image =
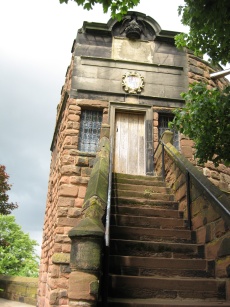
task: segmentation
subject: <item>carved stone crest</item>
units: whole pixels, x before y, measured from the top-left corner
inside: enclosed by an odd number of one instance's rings
[[[137,14],[132,14],[132,16],[127,18],[124,18],[122,25],[122,27],[120,33],[121,35],[124,31],[125,33],[127,38],[131,39],[132,40],[136,40],[141,38],[141,36],[142,32],[145,37],[146,35],[146,28],[144,22],[138,19],[136,15]]]
[[[122,77],[122,85],[125,91],[129,93],[130,94],[137,94],[141,93],[141,92],[144,87],[144,77],[139,74],[140,73],[134,72],[126,72]]]

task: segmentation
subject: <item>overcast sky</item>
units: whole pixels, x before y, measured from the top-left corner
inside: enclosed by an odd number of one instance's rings
[[[85,11],[71,0],[68,4],[59,4],[59,0],[0,0],[0,95],[0,164],[5,165],[13,185],[10,194],[10,200],[19,204],[19,208],[13,212],[17,222],[30,236],[41,244],[48,182],[50,159],[50,146],[54,130],[56,111],[56,107],[60,99],[60,92],[65,79],[65,74],[71,58],[71,48],[78,29],[82,27],[83,21],[98,22],[107,22],[110,18],[109,14],[103,14],[102,9],[99,5],[92,11]],[[149,15],[158,22],[163,30],[184,31],[188,30],[181,25],[177,10],[178,6],[183,4],[183,0],[141,0],[141,4],[133,10]]]

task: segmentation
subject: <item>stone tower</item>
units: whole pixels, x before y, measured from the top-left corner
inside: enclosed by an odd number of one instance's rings
[[[66,73],[65,83],[62,89],[60,102],[57,108],[56,124],[51,147],[52,155],[43,236],[38,297],[38,307],[58,306],[67,307],[69,303],[70,275],[71,271],[70,262],[71,240],[68,235],[70,230],[78,224],[82,217],[82,208],[89,180],[96,156],[97,147],[101,138],[105,136],[112,137],[114,144],[114,172],[148,175],[154,175],[153,154],[163,131],[167,129],[168,123],[172,118],[172,110],[177,107],[183,107],[184,102],[179,93],[187,90],[190,82],[202,80],[206,80],[211,87],[216,84],[210,79],[210,73],[214,71],[208,63],[188,52],[179,50],[175,47],[174,40],[176,32],[163,30],[153,18],[137,12],[129,12],[121,22],[110,19],[107,24],[84,22],[73,43],[71,61]],[[193,155],[192,142],[182,136],[174,134],[174,145],[188,158],[192,161]],[[224,184],[219,177],[215,184]]]

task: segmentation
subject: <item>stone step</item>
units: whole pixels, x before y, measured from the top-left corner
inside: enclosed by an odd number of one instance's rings
[[[159,276],[170,277],[174,276],[189,277],[214,277],[215,265],[214,261],[207,261],[203,259],[177,259],[144,257],[122,256],[112,255],[109,260],[110,266],[110,273],[119,275],[142,276]]]
[[[111,239],[121,239],[130,241],[134,240],[139,241],[149,241],[160,242],[164,241],[171,242],[181,242],[194,243],[195,241],[195,232],[191,232],[190,230],[180,229],[169,229],[147,228],[137,227],[123,226],[119,226],[111,225],[110,232]]]
[[[137,190],[147,194],[148,193],[155,193],[153,192],[159,193],[163,192],[164,193],[168,193],[171,189],[165,186],[165,183],[160,181],[145,183],[144,181],[141,185],[137,182],[130,180],[130,182],[126,183],[113,183],[112,188],[114,190],[128,190],[135,191]]]
[[[130,216],[126,215],[112,214],[111,217],[111,225],[124,226],[132,226],[150,228],[171,229],[181,229],[185,228],[185,224],[183,219],[173,218],[156,217],[138,216]]]
[[[113,206],[112,204],[111,209],[111,213],[114,214],[128,215],[145,216],[159,217],[170,218],[182,218],[183,216],[183,212],[180,212],[174,209],[165,209],[157,207],[153,208],[152,207],[147,205],[145,206],[143,205],[139,207],[135,206],[125,206],[127,205],[119,206]]]
[[[139,299],[113,298],[109,298],[108,301],[108,306],[111,307],[221,307],[230,306],[229,302],[228,302],[221,300],[215,300],[211,301],[209,300],[193,299],[195,298],[187,299],[180,298],[176,299],[161,299],[157,298],[145,299]]]
[[[212,278],[190,278],[170,277],[172,278],[137,276],[127,276],[115,275],[111,274],[109,283],[110,293],[110,297],[131,298],[169,298],[174,299],[178,298],[215,299],[225,299],[225,289],[226,285],[225,281],[220,280],[216,280]]]
[[[135,191],[131,191],[119,190],[115,191],[117,192],[112,191],[112,197],[129,198],[134,200],[137,199],[142,199],[147,201],[156,200],[170,201],[174,201],[174,196],[173,194],[159,193],[144,194],[143,192]]]
[[[110,254],[113,255],[134,256],[145,257],[178,258],[186,259],[189,258],[204,258],[204,246],[196,244],[188,243],[165,242],[149,241],[128,240],[114,239],[110,239]]]
[[[178,202],[177,202],[173,200],[156,200],[141,198],[135,198],[135,199],[128,197],[112,197],[112,205],[120,206],[121,205],[140,206],[152,208],[160,208],[167,209],[178,210]]]
[[[163,182],[162,177],[160,176],[155,176],[137,175],[127,174],[117,173],[113,173],[113,182],[128,182],[130,181],[135,182],[133,181],[138,182],[138,181],[141,182]]]
[[[121,190],[134,191],[142,192],[145,195],[150,195],[156,193],[165,193],[169,194],[171,190],[171,189],[167,187],[162,183],[159,187],[159,185],[137,185],[133,182],[129,184],[122,184],[118,183],[113,185],[113,191]]]
[[[173,194],[157,193],[150,193],[145,194],[142,192],[137,191],[139,190],[134,191],[118,190],[114,191],[112,191],[112,196],[115,197],[133,198],[134,199],[139,198],[143,198],[146,200],[157,200],[172,201],[174,200],[174,196]]]

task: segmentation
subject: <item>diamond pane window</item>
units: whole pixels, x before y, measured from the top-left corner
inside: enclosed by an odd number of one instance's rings
[[[159,140],[164,131],[169,130],[168,123],[173,120],[173,116],[171,115],[163,114],[159,114],[158,129],[158,134]],[[178,150],[179,148],[179,135],[178,131],[172,130],[171,130],[173,133],[173,144]]]
[[[80,151],[87,152],[96,152],[97,147],[99,142],[102,119],[102,111],[84,110],[82,110],[81,115],[80,131],[79,140],[79,144],[78,148]]]

